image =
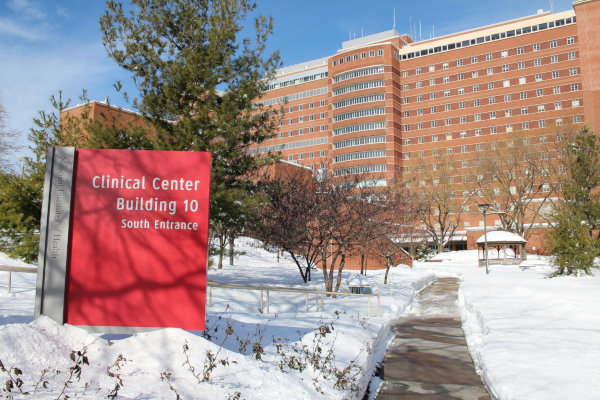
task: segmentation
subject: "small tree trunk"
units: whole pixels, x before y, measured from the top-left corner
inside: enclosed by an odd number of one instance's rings
[[[389,263],[386,268],[386,271],[384,277],[384,284],[387,284],[387,281],[390,268],[390,267]]]
[[[219,234],[219,254],[218,269],[222,269],[223,267],[223,260],[225,249],[225,235],[223,234]]]
[[[229,238],[229,265],[234,265],[234,238],[232,234]]]

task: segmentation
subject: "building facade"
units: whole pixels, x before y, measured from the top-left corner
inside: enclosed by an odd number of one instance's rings
[[[316,169],[325,167],[332,176],[368,172],[370,184],[384,185],[394,176],[405,176],[423,165],[436,163],[441,155],[453,162],[457,197],[461,192],[461,183],[477,178],[476,163],[481,154],[517,133],[526,139],[524,143],[552,143],[561,140],[561,129],[581,129],[584,125],[598,133],[600,127],[600,0],[584,0],[573,3],[573,10],[558,13],[540,12],[534,15],[432,39],[416,41],[393,30],[343,42],[341,49],[331,56],[279,69],[261,103],[282,109],[277,135],[257,148],[255,152],[279,151],[284,159]],[[464,236],[469,229],[481,229],[484,220],[475,212],[466,212],[458,229]],[[487,225],[498,225],[497,217],[491,216]]]

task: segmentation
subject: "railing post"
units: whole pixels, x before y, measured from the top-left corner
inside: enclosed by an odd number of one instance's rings
[[[269,290],[266,291],[267,308],[267,314],[271,313],[270,312],[270,301]]]
[[[307,291],[306,293],[306,312],[310,311],[309,310],[309,295]]]
[[[10,295],[11,291],[11,287],[12,275],[12,271],[9,271],[8,274],[8,292]]]
[[[371,295],[367,296],[368,302],[368,316],[370,319],[371,315],[371,296],[369,296]]]
[[[324,294],[321,294],[321,311],[324,312]]]
[[[379,319],[381,315],[380,310],[380,297],[381,296],[377,295],[377,300],[378,313],[377,315]]]
[[[209,306],[212,307],[213,303],[212,298],[212,294],[213,288],[211,287],[207,288],[209,289]]]
[[[260,310],[262,314],[263,311],[263,291],[261,288],[260,295]]]

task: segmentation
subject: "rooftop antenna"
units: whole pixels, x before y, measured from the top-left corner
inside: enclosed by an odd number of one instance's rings
[[[422,40],[422,32],[421,25],[421,21],[419,18],[419,40]]]
[[[433,37],[435,37],[435,25],[432,25]]]
[[[395,7],[393,7],[393,30],[395,30],[396,26],[396,22]]]
[[[361,37],[364,37],[364,28],[361,28]]]
[[[351,30],[349,30],[349,40],[352,40],[352,37]]]
[[[550,10],[552,14],[553,12],[553,0],[550,0]]]

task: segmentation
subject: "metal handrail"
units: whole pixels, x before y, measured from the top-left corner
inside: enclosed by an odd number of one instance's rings
[[[8,293],[11,293],[12,277],[12,272],[31,273],[37,273],[38,268],[34,267],[12,266],[10,266],[0,265],[0,271],[9,272],[8,279]]]
[[[319,311],[319,296],[321,301],[321,311],[324,311],[324,297],[329,295],[342,296],[350,296],[367,297],[368,305],[368,317],[371,318],[371,297],[377,297],[377,317],[381,317],[381,307],[380,296],[377,294],[364,294],[340,292],[332,292],[301,288],[293,288],[281,286],[235,284],[218,282],[213,280],[208,280],[207,284],[209,299],[209,306],[212,307],[212,287],[233,289],[240,290],[253,290],[261,292],[261,299],[260,310],[264,309],[264,301],[263,296],[266,291],[266,312],[270,314],[270,291],[279,292],[294,292],[306,294],[306,310],[308,313],[309,305],[309,294],[314,294],[316,297],[316,310]]]

